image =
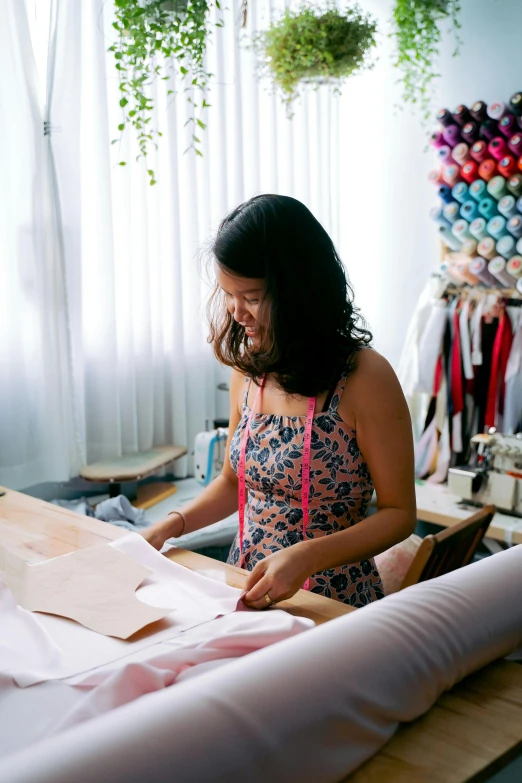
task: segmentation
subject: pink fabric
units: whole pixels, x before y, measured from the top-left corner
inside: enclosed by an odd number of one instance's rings
[[[517,648],[522,641],[522,602],[505,598],[522,594],[522,549],[520,545],[444,576],[414,586],[329,623],[157,693],[153,693],[8,758],[0,767],[0,779],[15,783],[163,783],[167,781],[227,783],[241,779],[252,783],[333,783],[344,778],[387,743],[401,722],[412,721],[428,710],[443,692],[472,672]]]
[[[399,590],[403,582],[407,572],[417,552],[422,540],[419,536],[413,534],[408,538],[375,557],[375,561],[383,582],[385,595],[389,595]]]

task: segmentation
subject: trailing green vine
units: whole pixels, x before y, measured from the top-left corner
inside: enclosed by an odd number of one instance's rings
[[[207,0],[115,0],[115,18],[113,26],[119,36],[118,41],[108,49],[113,52],[120,78],[119,88],[121,93],[120,104],[123,117],[117,129],[122,133],[129,124],[136,132],[139,149],[138,159],[142,157],[146,160],[151,146],[157,147],[157,140],[162,134],[158,128],[153,126],[153,103],[150,88],[154,80],[167,80],[171,77],[174,64],[186,88],[187,99],[191,105],[192,143],[196,153],[200,155],[198,130],[205,130],[205,125],[198,114],[209,105],[204,97],[210,74],[206,72],[204,59],[208,33],[208,16],[211,3]],[[151,186],[156,182],[154,170],[147,168]],[[203,95],[200,101],[194,96],[198,90]],[[214,0],[216,7],[220,8],[219,0]],[[168,89],[168,95],[173,94],[173,89]],[[126,161],[120,161],[120,165],[126,165]]]
[[[456,43],[454,56],[458,55],[460,44],[459,32],[460,26],[459,17],[461,9],[461,0],[395,0],[393,15],[394,29],[392,36],[396,38],[397,56],[395,64],[403,73],[403,98],[406,103],[419,105],[424,119],[428,119],[431,112],[432,82],[438,76],[434,68],[434,62],[439,53],[439,48],[441,37],[441,23],[447,20],[451,20]]]
[[[375,46],[376,22],[356,5],[340,12],[335,2],[331,1],[323,6],[308,4],[295,11],[287,9],[281,18],[264,32],[255,37],[255,46],[272,75],[273,80],[281,92],[288,107],[297,96],[300,83],[311,81],[333,81],[339,89],[347,77],[370,66],[369,57],[371,49]]]

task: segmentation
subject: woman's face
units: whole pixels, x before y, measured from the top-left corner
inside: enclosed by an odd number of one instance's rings
[[[264,279],[238,277],[226,272],[216,263],[216,273],[217,281],[224,294],[227,308],[235,321],[245,327],[246,334],[254,343],[258,340],[261,324],[258,319],[261,304],[266,291],[266,287]]]

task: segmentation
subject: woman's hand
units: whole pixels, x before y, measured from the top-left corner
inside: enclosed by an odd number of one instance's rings
[[[259,562],[249,574],[246,585],[246,591],[243,599],[245,604],[255,609],[265,609],[271,605],[287,599],[294,595],[303,585],[312,572],[306,551],[299,543],[268,556]],[[265,599],[268,594],[271,604]]]
[[[183,520],[180,515],[174,513],[166,517],[145,530],[141,534],[143,538],[157,550],[161,550],[166,540],[179,534],[183,525]]]

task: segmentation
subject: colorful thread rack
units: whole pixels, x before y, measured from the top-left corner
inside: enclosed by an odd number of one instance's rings
[[[513,289],[522,295],[522,92],[516,92],[507,103],[497,102],[488,105],[483,101],[478,101],[469,108],[462,104],[453,111],[442,109],[437,113],[438,129],[430,136],[430,142],[436,152],[438,164],[428,177],[437,188],[439,204],[429,212],[438,229],[445,251],[440,271],[453,284]]]

